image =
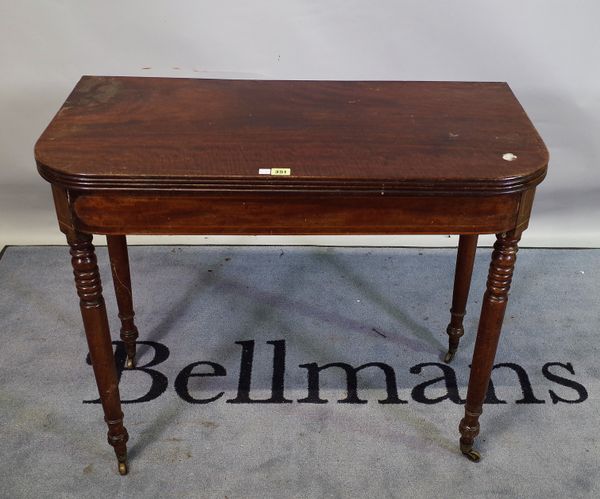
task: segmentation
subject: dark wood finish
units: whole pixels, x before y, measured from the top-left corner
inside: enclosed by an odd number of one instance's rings
[[[414,196],[350,195],[346,193],[227,193],[195,195],[170,194],[167,203],[161,193],[146,195],[132,193],[96,194],[75,195],[71,200],[76,225],[88,232],[104,234],[324,234],[409,234],[486,233],[512,229],[515,225],[523,193],[482,197],[455,196],[451,201],[441,196]]]
[[[71,231],[67,236],[67,240],[71,248],[72,263],[75,279],[76,288],[80,299],[80,307],[92,365],[108,429],[108,441],[114,448],[119,464],[119,471],[122,475],[127,472],[126,462],[127,456],[126,444],[128,439],[128,434],[123,424],[123,415],[121,407],[116,369],[104,300],[102,294],[102,287],[94,248],[91,235]]]
[[[548,159],[546,148],[506,83],[412,82],[270,81],[104,77],[84,76],[37,143],[35,151],[40,173],[53,183],[80,190],[104,188],[244,190],[294,188],[301,191],[351,189],[373,191],[436,192],[503,193],[527,190],[543,179]],[[258,168],[292,168],[290,177],[272,177],[258,174]],[[517,161],[507,162],[501,157],[506,153],[518,155]]]
[[[472,453],[473,440],[479,433],[479,417],[482,413],[482,408],[490,378],[505,312],[518,249],[518,243],[521,237],[521,230],[517,230],[507,233],[497,234],[497,238],[492,256],[482,307],[470,374],[467,398],[465,409],[465,416],[461,421],[459,427],[461,435],[460,443],[462,452],[479,460],[478,455]]]
[[[122,235],[106,236],[116,298],[119,311],[119,318],[121,322],[120,337],[124,343],[127,356],[126,363],[126,367],[133,368],[135,364],[136,340],[138,337],[138,330],[134,322],[133,297],[132,292],[126,236]]]
[[[59,226],[71,244],[78,291],[82,299],[82,312],[96,378],[109,427],[109,440],[116,450],[121,470],[126,472],[125,449],[127,434],[123,426],[112,349],[91,238],[91,233],[107,234],[124,339],[129,356],[134,357],[135,329],[125,234],[460,234],[449,338],[450,350],[458,346],[478,233],[498,233],[480,319],[470,377],[465,416],[460,425],[462,452],[475,461],[479,456],[472,446],[479,429],[479,418],[494,359],[520,234],[528,225],[535,189],[545,176],[548,159],[547,149],[506,83],[418,82],[343,82],[206,80],[83,76],[34,147],[38,172],[51,183]],[[290,169],[287,176],[263,175],[260,169]]]
[[[451,320],[446,331],[449,337],[449,349],[444,359],[447,363],[451,362],[458,348],[460,339],[464,334],[463,319],[466,313],[466,309],[478,239],[478,235],[463,235],[460,236],[457,254],[454,285],[451,311]]]

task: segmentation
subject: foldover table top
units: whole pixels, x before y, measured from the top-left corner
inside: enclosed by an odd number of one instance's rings
[[[172,78],[83,76],[35,145],[35,156],[40,174],[52,183],[78,190],[111,188],[134,189],[321,190],[432,192],[506,193],[526,190],[542,181],[549,160],[545,146],[507,83],[488,82],[296,81],[221,80]]]

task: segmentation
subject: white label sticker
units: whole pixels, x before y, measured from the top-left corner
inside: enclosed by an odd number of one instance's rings
[[[259,168],[258,173],[262,175],[281,176],[287,176],[291,175],[291,169],[289,168]]]

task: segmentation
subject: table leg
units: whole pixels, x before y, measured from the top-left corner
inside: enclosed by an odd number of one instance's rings
[[[136,346],[136,340],[138,337],[138,330],[134,323],[134,315],[132,294],[130,272],[126,236],[125,235],[107,236],[108,249],[117,304],[119,311],[119,317],[121,321],[120,337],[124,344],[127,356],[126,365],[127,368],[133,368],[135,364]]]
[[[480,320],[475,344],[465,409],[465,417],[460,421],[459,430],[461,434],[460,443],[461,450],[470,460],[479,461],[480,455],[473,447],[474,438],[479,434],[479,421],[490,378],[508,298],[508,294],[512,278],[521,231],[512,231],[508,233],[497,234],[497,239],[495,243],[482,305]]]
[[[127,473],[127,456],[126,443],[128,439],[128,433],[123,424],[123,414],[121,408],[117,374],[105,306],[102,291],[101,281],[91,235],[73,231],[67,233],[67,239],[71,249],[72,263],[77,291],[80,299],[80,307],[92,365],[108,429],[108,442],[114,448],[119,466],[119,473],[123,475]]]
[[[464,334],[463,319],[465,315],[469,292],[478,238],[478,235],[460,235],[456,263],[454,284],[451,314],[451,320],[446,331],[449,337],[449,348],[444,360],[447,364],[451,362],[458,348],[460,339]]]

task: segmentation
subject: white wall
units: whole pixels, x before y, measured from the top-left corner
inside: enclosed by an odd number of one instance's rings
[[[63,244],[54,216],[49,187],[37,174],[33,159],[33,144],[81,74],[101,74],[280,79],[489,80],[508,81],[548,145],[551,157],[548,177],[539,188],[530,227],[524,237],[523,246],[600,246],[600,32],[600,3],[596,1],[519,0],[387,1],[243,1],[75,0],[52,1],[0,0],[0,244]],[[455,244],[455,238],[425,237],[280,238],[134,238],[134,242],[182,242],[374,244]]]

